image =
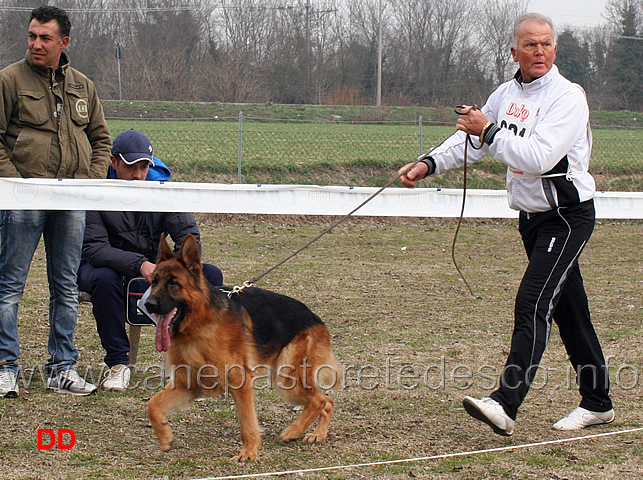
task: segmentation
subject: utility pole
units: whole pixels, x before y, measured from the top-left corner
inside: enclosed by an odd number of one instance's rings
[[[377,81],[376,106],[381,106],[382,84],[382,0],[379,0],[378,30],[378,60]]]

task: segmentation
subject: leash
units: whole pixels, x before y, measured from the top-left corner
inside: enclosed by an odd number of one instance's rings
[[[465,277],[461,271],[456,260],[455,255],[456,242],[463,218],[466,203],[467,181],[468,145],[475,150],[480,150],[483,146],[482,142],[478,148],[472,142],[470,134],[466,134],[466,138],[464,148],[463,182],[463,194],[461,210],[457,223],[451,247],[451,255],[452,261],[458,273],[472,296],[477,298]],[[454,108],[455,113],[459,115],[465,115],[470,110],[479,110],[479,106],[475,104],[466,110],[464,105],[459,105]]]
[[[222,290],[230,296],[234,294],[239,293],[244,289],[252,286],[265,276],[285,263],[310,246],[324,236],[330,232],[341,223],[350,217],[358,210],[372,200],[383,191],[389,187],[403,175],[409,171],[427,155],[421,156],[386,184],[375,192],[355,208],[334,222],[328,227],[302,247],[293,252],[281,261],[260,274],[245,282],[240,286],[235,286],[229,291]],[[431,152],[445,141],[446,139],[431,150]]]
[[[422,155],[415,161],[410,164],[407,168],[400,172],[386,184],[380,188],[352,210],[334,222],[306,244],[293,252],[282,260],[262,273],[245,282],[240,286],[234,286],[229,290],[219,289],[230,297],[235,294],[239,294],[246,288],[253,286],[264,277],[290,260],[301,252],[309,247],[331,231],[376,197],[401,177],[407,173],[421,161],[427,158],[452,135],[449,135],[427,153]],[[451,254],[451,258],[458,273],[464,282],[472,296],[475,296],[469,284],[462,273],[455,259],[455,244],[462,220],[465,206],[467,174],[467,144],[470,143],[472,148],[479,150],[483,146],[475,147],[468,133],[466,143],[465,141],[464,161],[463,198],[461,210],[456,229],[452,243]],[[454,110],[458,115],[462,115],[466,114],[465,107],[461,105],[457,105]],[[478,105],[473,105],[472,109],[478,109]]]

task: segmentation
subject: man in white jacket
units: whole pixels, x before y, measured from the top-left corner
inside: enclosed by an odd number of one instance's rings
[[[533,13],[521,16],[515,21],[512,55],[520,67],[514,78],[494,91],[481,109],[466,106],[457,123],[458,131],[401,177],[404,186],[414,187],[416,181],[463,165],[465,144],[468,135],[479,150],[468,148],[468,163],[479,160],[489,153],[507,165],[507,191],[510,208],[520,211],[519,228],[529,262],[517,294],[514,313],[515,321],[510,353],[500,379],[499,388],[488,397],[481,399],[465,397],[462,404],[471,416],[489,425],[495,433],[507,436],[512,434],[519,407],[528,393],[548,341],[552,320],[556,321],[564,344],[576,373],[581,399],[580,406],[553,425],[557,430],[572,430],[614,421],[614,413],[609,394],[609,380],[607,366],[592,323],[578,259],[592,233],[595,221],[594,201],[595,183],[588,171],[592,143],[587,100],[582,88],[563,77],[554,64],[557,46],[553,25],[548,17]]]

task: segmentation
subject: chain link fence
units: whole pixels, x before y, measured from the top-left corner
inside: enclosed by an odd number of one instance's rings
[[[412,161],[451,134],[454,130],[453,124],[423,122],[421,117],[412,123],[343,123],[270,120],[248,117],[240,113],[239,118],[217,118],[205,120],[109,120],[113,136],[130,127],[140,130],[149,135],[157,155],[174,171],[174,181],[232,183],[266,183],[372,186],[380,186],[390,180],[400,166]],[[641,163],[641,150],[643,146],[643,129],[593,126],[594,144],[591,168],[600,190],[641,191],[642,186]],[[504,188],[505,166],[490,158],[472,166],[469,187],[474,188]],[[440,178],[439,187],[461,187],[461,172],[450,172]],[[436,180],[431,180],[431,186],[437,186]]]

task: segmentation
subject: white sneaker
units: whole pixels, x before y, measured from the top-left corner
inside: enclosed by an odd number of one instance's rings
[[[96,393],[97,389],[96,386],[88,382],[80,376],[74,368],[67,368],[69,369],[59,371],[48,379],[47,388],[51,389],[58,393],[62,393],[76,395],[84,396]]]
[[[14,398],[18,397],[19,387],[17,382],[17,378],[16,374],[9,370],[4,369],[0,371],[0,397],[9,398]]]
[[[477,419],[485,423],[491,427],[495,433],[504,436],[512,436],[515,422],[506,413],[503,407],[496,401],[488,397],[477,399],[467,396],[463,397],[463,405],[468,414]]]
[[[130,367],[120,364],[112,367],[107,373],[107,378],[103,381],[102,386],[103,389],[113,391],[125,391],[128,387],[131,374]]]
[[[552,428],[559,430],[575,430],[584,428],[592,425],[607,424],[613,422],[615,418],[614,409],[604,412],[596,412],[590,411],[581,407],[577,407],[565,417],[554,424]]]

